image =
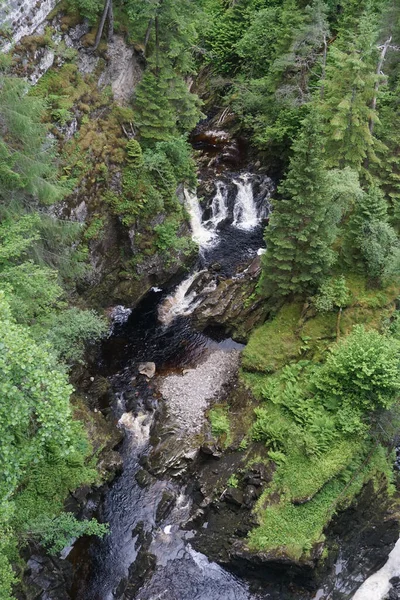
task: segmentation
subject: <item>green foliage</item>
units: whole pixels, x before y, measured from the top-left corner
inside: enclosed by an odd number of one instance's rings
[[[80,310],[76,308],[71,308],[60,313],[53,313],[41,322],[39,329],[41,336],[44,328],[45,334],[51,346],[55,351],[58,359],[70,365],[78,363],[83,364],[85,346],[88,342],[92,343],[98,341],[104,336],[108,329],[107,321],[102,318],[93,310]]]
[[[230,437],[230,427],[229,420],[226,409],[222,407],[215,407],[209,411],[209,418],[211,425],[211,431],[214,436],[218,438],[224,436],[227,444]]]
[[[323,530],[336,511],[349,505],[352,499],[361,489],[364,483],[375,478],[379,481],[382,471],[390,478],[390,473],[385,450],[379,445],[366,464],[361,464],[358,460],[348,482],[338,477],[329,482],[311,499],[307,502],[297,505],[283,499],[280,503],[273,503],[263,511],[261,507],[264,500],[264,495],[260,497],[258,511],[261,525],[249,533],[249,544],[252,549],[265,551],[278,549],[293,559],[309,556],[314,545],[324,540]]]
[[[325,364],[320,370],[314,382],[316,393],[322,402],[328,410],[335,410],[343,428],[348,429],[350,425],[346,420],[346,415],[354,411],[371,411],[388,408],[396,401],[400,390],[399,355],[399,349],[398,342],[373,330],[369,331],[361,326],[356,326],[351,334],[343,341],[333,348]]]
[[[239,484],[239,481],[238,477],[234,474],[232,474],[229,478],[227,482],[227,485],[230,487],[237,488]]]
[[[375,94],[375,85],[377,81],[376,70],[376,40],[377,36],[376,19],[374,15],[365,14],[360,21],[359,32],[353,34],[345,46],[335,45],[330,49],[324,84],[324,95],[320,108],[324,123],[324,134],[326,138],[325,151],[326,160],[329,166],[337,166],[341,168],[349,166],[360,171],[365,159],[372,162],[377,161],[375,150],[376,142],[370,127],[370,122],[376,122],[378,118],[372,107],[372,101]]]
[[[168,140],[186,133],[192,130],[201,116],[199,99],[195,95],[190,93],[184,80],[167,67],[162,67],[159,72],[155,73],[148,68],[136,90],[134,103],[135,119],[135,124],[138,128],[142,144],[152,146],[159,141]]]
[[[98,15],[102,9],[104,5],[104,0],[68,0],[68,4],[71,10],[78,10],[82,16],[88,19],[91,23],[95,22]]]
[[[263,257],[263,272],[260,288],[263,292],[277,296],[287,296],[291,294],[301,294],[312,291],[323,281],[335,259],[331,246],[335,238],[337,224],[340,216],[330,202],[329,191],[322,158],[322,143],[317,115],[311,115],[304,122],[302,133],[293,147],[294,155],[291,161],[288,174],[280,189],[283,197],[274,203],[274,209],[265,236],[267,251]]]
[[[102,537],[108,532],[108,526],[98,523],[95,519],[79,521],[74,517],[72,513],[62,513],[61,515],[52,519],[47,517],[31,522],[27,531],[29,537],[37,538],[43,546],[47,548],[51,554],[57,554],[65,547],[69,546],[75,539],[84,535],[94,535]]]
[[[341,308],[345,307],[350,302],[350,292],[346,284],[345,278],[343,275],[338,278],[332,278],[324,282],[320,287],[318,295],[315,297],[314,302],[317,310],[321,312],[330,311],[334,309],[334,307]]]
[[[126,147],[127,159],[130,164],[135,168],[142,168],[144,163],[143,159],[143,155],[141,147],[138,141],[134,139],[132,139],[127,142]]]
[[[57,173],[53,163],[54,155],[51,142],[46,136],[47,128],[40,120],[45,106],[40,99],[28,96],[28,85],[24,80],[13,77],[6,76],[0,73],[0,110],[2,117],[0,128],[0,195],[3,203],[9,204],[12,196],[21,197],[28,195],[45,203],[50,204],[60,199],[65,193],[64,188],[56,181]]]

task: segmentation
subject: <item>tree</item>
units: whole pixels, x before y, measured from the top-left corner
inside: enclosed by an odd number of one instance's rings
[[[325,158],[328,166],[342,168],[348,166],[360,172],[366,161],[377,162],[375,150],[378,144],[369,125],[379,120],[373,106],[373,100],[376,94],[376,50],[377,30],[375,20],[369,15],[364,15],[361,20],[359,34],[353,33],[350,41],[344,45],[333,45],[329,52],[324,85],[324,95],[320,107],[323,123],[323,133],[326,139],[325,146]]]
[[[343,275],[338,278],[332,278],[325,281],[320,287],[318,294],[314,300],[315,305],[318,311],[323,312],[331,311],[335,308],[338,308],[336,328],[336,339],[339,340],[340,334],[340,322],[343,308],[348,305],[350,298],[350,292],[346,284],[345,278]]]
[[[189,91],[186,84],[180,76],[167,67],[161,67],[157,73],[150,68],[146,71],[140,84],[138,85],[134,102],[135,117],[135,124],[139,131],[142,144],[147,145],[177,137],[193,128],[201,116],[199,98]]]
[[[24,80],[8,76],[0,73],[0,197],[3,208],[21,200],[26,201],[27,197],[31,198],[30,203],[37,201],[48,204],[52,204],[63,197],[65,190],[58,182],[53,145],[47,137],[47,127],[40,121],[45,107],[41,100],[27,95],[29,87]]]
[[[388,223],[387,204],[381,189],[377,185],[373,185],[360,196],[348,223],[348,229],[345,240],[345,253],[349,262],[368,276],[371,280],[380,283],[389,276],[397,275],[400,264],[400,242],[395,231]]]
[[[273,210],[265,235],[267,250],[263,258],[263,269],[260,289],[265,293],[281,296],[308,293],[314,290],[323,281],[336,256],[330,247],[335,238],[338,215],[332,213],[326,175],[322,158],[322,143],[320,127],[317,115],[312,114],[304,121],[301,133],[293,146],[293,154],[287,176],[279,190],[282,198],[274,203]]]
[[[329,27],[327,17],[327,7],[322,0],[314,0],[312,4],[306,7],[305,11],[304,20],[293,33],[293,37],[288,51],[279,54],[271,68],[272,75],[280,80],[275,93],[278,100],[287,103],[297,105],[310,101],[312,91],[309,85],[313,77],[317,84],[316,74],[319,70],[320,79],[324,79],[325,73],[327,49],[329,34]],[[320,69],[317,68],[317,63],[320,63]]]
[[[359,325],[354,327],[352,333],[334,347],[326,362],[321,368],[313,383],[315,392],[328,410],[342,412],[343,419],[347,411],[358,409],[363,412],[390,408],[398,398],[400,391],[399,346],[398,341],[383,335],[374,330],[368,330]]]

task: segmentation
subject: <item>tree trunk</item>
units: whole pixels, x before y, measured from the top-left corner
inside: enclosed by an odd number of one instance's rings
[[[98,46],[99,46],[102,35],[107,17],[109,15],[110,5],[112,4],[112,0],[105,0],[105,3],[103,12],[97,33],[93,50],[97,50]]]
[[[336,341],[338,342],[340,338],[340,325],[342,313],[342,307],[340,307],[338,312],[336,326]]]
[[[144,53],[146,53],[146,49],[149,41],[153,25],[154,20],[152,17],[149,21],[146,32],[144,40]]]
[[[381,73],[386,54],[390,44],[392,40],[392,35],[386,41],[381,48],[380,56],[377,67],[376,74],[378,78]],[[379,80],[375,81],[374,94],[371,107],[373,111],[375,111],[377,102],[377,96],[379,89]],[[370,118],[369,127],[370,132],[372,135],[374,128],[374,121]]]
[[[111,0],[109,4],[108,17],[108,41],[110,44],[113,40],[114,34],[114,22],[113,5],[112,0]]]

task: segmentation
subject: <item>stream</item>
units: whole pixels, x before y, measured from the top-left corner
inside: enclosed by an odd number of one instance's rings
[[[111,532],[102,540],[79,540],[68,558],[75,566],[75,575],[71,595],[74,600],[342,600],[350,598],[370,573],[365,566],[369,560],[354,565],[354,557],[340,553],[323,587],[316,591],[300,593],[283,587],[280,582],[251,585],[232,574],[193,548],[191,540],[195,534],[187,525],[192,505],[190,489],[179,482],[179,476],[184,469],[177,468],[168,479],[161,479],[165,469],[175,463],[160,466],[160,478],[154,477],[142,468],[152,443],[152,429],[161,420],[177,458],[190,460],[196,450],[196,436],[201,429],[210,399],[216,397],[237,367],[239,354],[243,346],[227,337],[197,332],[191,324],[191,315],[224,276],[235,277],[263,251],[262,231],[269,212],[269,199],[273,191],[272,181],[265,175],[238,172],[226,174],[214,183],[214,192],[209,201],[200,203],[195,193],[185,190],[185,202],[190,215],[193,238],[199,245],[198,260],[192,271],[172,288],[153,288],[133,311],[117,306],[112,332],[102,346],[99,371],[110,380],[114,394],[113,416],[125,433],[120,451],[123,461],[123,472],[113,482],[103,502],[100,518],[109,524]],[[364,583],[353,600],[382,600],[390,589],[389,579],[399,571],[400,546],[396,546],[384,567]],[[156,364],[156,378],[149,380],[138,372],[139,365],[149,361]]]
[[[192,388],[196,393],[188,410],[189,419],[181,425],[172,408],[171,426],[176,435],[189,436],[201,428],[207,396],[215,395],[224,383],[220,374],[229,371],[231,363],[237,365],[238,352],[243,346],[228,338],[214,339],[191,328],[190,316],[210,290],[215,289],[219,276],[235,274],[238,268],[249,264],[263,246],[262,224],[269,211],[269,198],[273,189],[272,181],[265,176],[236,173],[216,182],[214,196],[208,206],[202,208],[194,192],[185,191],[185,201],[190,215],[193,237],[200,249],[198,260],[192,272],[170,291],[153,288],[134,311],[122,310],[114,323],[112,335],[103,343],[100,370],[110,379],[116,399],[113,408],[114,414],[125,434],[120,452],[123,459],[123,472],[115,481],[105,499],[101,517],[110,524],[110,533],[102,540],[96,540],[86,548],[74,549],[71,558],[77,569],[72,596],[77,600],[110,600],[118,598],[185,600],[255,600],[261,596],[253,595],[246,584],[192,548],[190,541],[193,534],[181,528],[190,516],[191,499],[177,482],[156,479],[148,486],[142,488],[135,477],[141,469],[141,462],[149,449],[151,428],[156,414],[154,409],[160,401],[156,386],[137,375],[137,363],[151,361],[155,363],[158,378],[176,377],[184,369],[205,369],[194,376]],[[158,508],[165,497],[173,498],[173,508],[165,517]],[[217,275],[201,287],[201,277],[217,262]],[[141,547],[153,557],[153,564],[144,566],[140,560]],[[135,579],[141,582],[141,576],[147,568],[152,574],[141,586],[130,584]],[[205,389],[207,376],[214,368],[215,372],[209,379],[209,390]],[[187,433],[181,428],[186,426],[191,428]],[[197,402],[198,410],[192,411]]]

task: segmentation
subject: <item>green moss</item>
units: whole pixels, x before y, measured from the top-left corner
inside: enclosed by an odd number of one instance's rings
[[[303,502],[311,498],[329,481],[344,470],[352,461],[355,456],[361,453],[365,445],[363,441],[359,442],[355,440],[341,440],[320,456],[308,456],[296,448],[289,452],[284,463],[280,465],[274,478],[274,488],[287,499],[293,502]]]
[[[390,475],[390,465],[387,458],[387,452],[379,445],[372,452],[365,462],[356,461],[353,471],[346,480],[336,477],[328,483],[309,501],[299,505],[293,504],[284,497],[277,503],[265,507],[267,493],[263,494],[258,502],[257,513],[260,523],[259,527],[249,533],[249,547],[254,550],[271,551],[280,554],[284,554],[295,560],[306,557],[315,544],[324,540],[323,532],[326,525],[331,519],[335,512],[348,506],[365,483],[372,479],[376,485],[387,485]]]
[[[291,359],[298,357],[301,347],[301,341],[295,333],[301,314],[302,308],[300,304],[289,304],[284,306],[273,320],[266,323],[254,331],[249,340],[248,344],[243,352],[243,366],[246,370],[253,371],[259,371],[267,373],[271,373],[280,368]]]

